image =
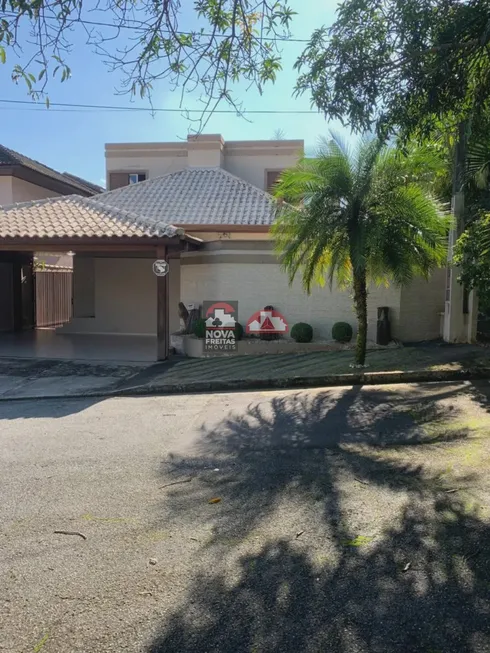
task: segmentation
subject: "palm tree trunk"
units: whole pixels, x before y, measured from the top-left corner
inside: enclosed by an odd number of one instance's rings
[[[367,295],[366,270],[359,270],[354,272],[354,304],[357,317],[358,327],[355,354],[355,364],[364,367],[366,355],[367,333]]]

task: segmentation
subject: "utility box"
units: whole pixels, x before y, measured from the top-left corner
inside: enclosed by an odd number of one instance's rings
[[[389,317],[389,307],[377,307],[377,329],[376,344],[386,346],[391,342],[391,327]]]

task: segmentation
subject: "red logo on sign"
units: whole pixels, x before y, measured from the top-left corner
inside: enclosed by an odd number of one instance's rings
[[[266,308],[253,314],[248,321],[246,327],[246,333],[251,335],[270,334],[284,334],[288,333],[288,325],[283,315],[279,312],[273,309]]]

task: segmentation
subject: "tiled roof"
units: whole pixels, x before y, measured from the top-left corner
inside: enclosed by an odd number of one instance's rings
[[[70,174],[66,173],[61,173],[41,163],[23,155],[0,144],[0,166],[22,166],[55,180],[66,184],[70,186],[75,190],[81,191],[92,194],[102,192],[102,188],[92,183]]]
[[[131,212],[102,205],[93,198],[87,198],[76,195],[71,195],[27,202],[0,208],[0,238],[68,238],[91,237],[165,237],[184,236],[184,230],[154,219],[147,219]]]
[[[269,194],[220,168],[187,168],[187,169],[104,193],[96,197],[100,203],[126,210],[137,212],[154,219],[158,219],[171,224],[192,225],[256,225],[267,226],[272,224],[275,215],[273,199]]]

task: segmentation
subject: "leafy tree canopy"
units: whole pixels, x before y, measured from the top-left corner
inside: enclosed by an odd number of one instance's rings
[[[293,13],[285,0],[197,0],[191,4],[177,0],[98,0],[94,3],[87,0],[1,0],[0,31],[0,59],[3,63],[13,61],[12,74],[14,81],[24,80],[30,93],[37,98],[45,96],[50,80],[54,77],[64,81],[70,77],[69,56],[73,40],[72,29],[77,26],[85,32],[86,40],[113,70],[121,72],[121,91],[148,97],[156,80],[166,79],[183,93],[198,88],[201,92],[205,110],[211,111],[218,102],[225,100],[238,109],[230,89],[232,82],[244,79],[261,90],[264,84],[274,80],[282,65],[276,39],[286,38]],[[19,56],[21,63],[15,63],[15,54]]]
[[[337,118],[357,131],[365,132],[375,129],[384,134],[398,128],[406,134],[426,135],[439,125],[441,116],[455,124],[488,105],[490,94],[490,0],[344,0],[339,7],[336,20],[331,28],[322,27],[314,32],[309,44],[296,64],[300,72],[296,91],[310,93],[313,104],[331,118]]]
[[[456,265],[461,266],[459,280],[467,289],[477,289],[479,299],[480,311],[488,313],[490,309],[490,213],[482,213],[480,217],[472,222],[456,242],[453,253],[453,259]]]

